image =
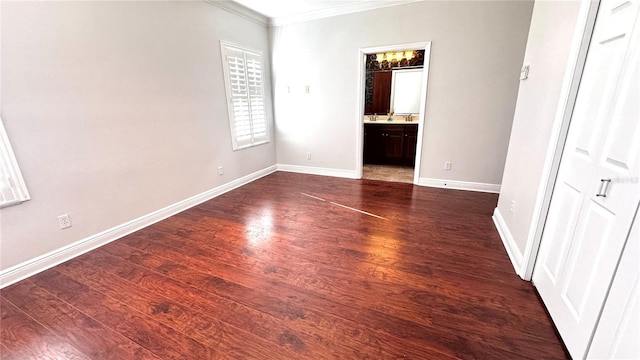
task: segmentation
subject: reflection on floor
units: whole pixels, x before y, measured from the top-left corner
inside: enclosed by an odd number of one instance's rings
[[[407,183],[413,183],[414,173],[414,169],[410,167],[391,166],[379,165],[363,164],[363,179],[377,180]]]

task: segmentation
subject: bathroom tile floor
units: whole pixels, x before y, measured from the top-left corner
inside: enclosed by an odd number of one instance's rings
[[[414,172],[414,168],[409,167],[363,164],[363,179],[377,180],[394,182],[409,183],[413,183]]]

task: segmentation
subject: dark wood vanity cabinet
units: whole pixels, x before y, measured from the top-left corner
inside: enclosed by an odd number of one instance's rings
[[[402,124],[365,124],[364,129],[364,163],[369,164],[393,165],[406,166],[414,166],[417,140],[417,124],[404,125]]]

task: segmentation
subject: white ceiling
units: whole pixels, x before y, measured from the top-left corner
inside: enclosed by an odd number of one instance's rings
[[[384,7],[399,5],[423,0],[232,0],[241,5],[264,15],[270,19],[270,24],[275,25],[279,25],[291,22],[303,21],[350,13]]]

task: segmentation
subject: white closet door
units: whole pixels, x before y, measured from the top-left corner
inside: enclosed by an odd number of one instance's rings
[[[599,323],[588,355],[588,359],[640,359],[640,231],[640,220],[636,214],[636,219],[626,245]]]
[[[600,7],[573,113],[566,143],[533,276],[533,280],[573,359],[584,358],[625,243],[640,196],[638,155],[640,142],[639,79],[638,46],[640,42],[638,20],[639,0],[625,1],[603,0]]]

